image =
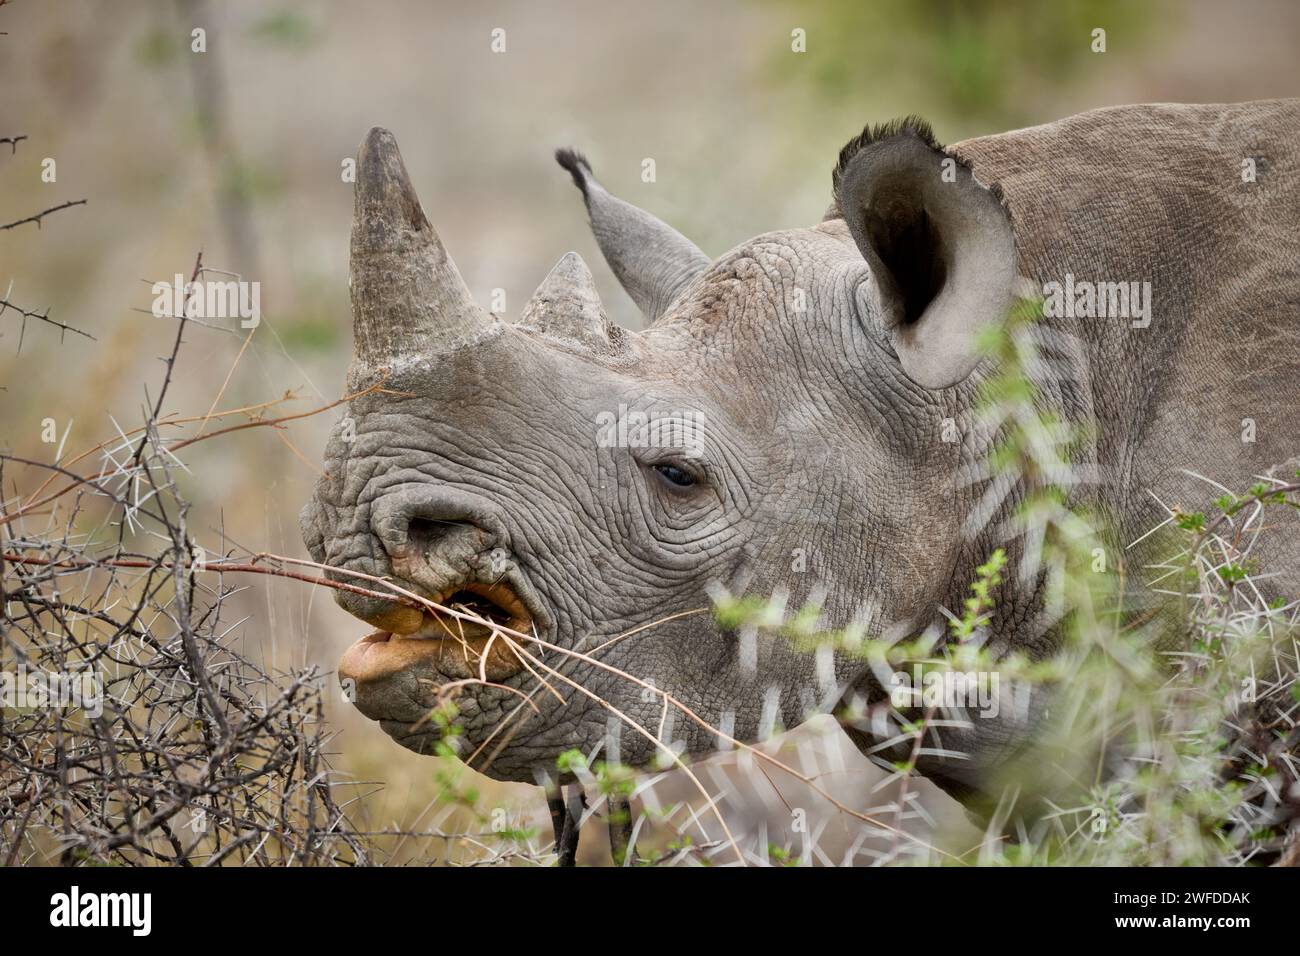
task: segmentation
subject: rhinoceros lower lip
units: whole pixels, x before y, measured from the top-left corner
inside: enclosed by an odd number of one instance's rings
[[[508,585],[467,583],[444,592],[433,603],[476,619],[469,619],[426,609],[422,620],[414,629],[400,633],[384,631],[374,632],[354,643],[345,653],[339,665],[339,677],[361,683],[380,680],[415,666],[432,667],[437,674],[453,679],[484,677],[490,681],[501,681],[523,670],[523,663],[512,646],[520,639],[507,631],[531,634],[534,619],[515,592]]]

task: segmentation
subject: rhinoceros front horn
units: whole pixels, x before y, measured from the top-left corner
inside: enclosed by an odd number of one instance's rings
[[[466,346],[492,325],[492,319],[475,303],[458,270],[423,211],[392,133],[378,127],[371,129],[358,150],[350,265],[350,281],[354,326],[355,368],[372,369],[391,367],[402,360],[447,352]]]

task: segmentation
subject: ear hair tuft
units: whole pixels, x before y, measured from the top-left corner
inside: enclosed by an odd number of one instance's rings
[[[942,151],[943,147],[937,140],[929,122],[913,113],[903,117],[874,125],[869,124],[842,148],[832,175],[834,201],[838,205],[840,197],[840,185],[843,174],[850,162],[862,149],[883,140],[906,135],[914,136],[933,149]]]

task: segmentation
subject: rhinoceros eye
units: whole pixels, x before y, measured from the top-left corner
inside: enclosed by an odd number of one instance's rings
[[[675,486],[685,488],[696,484],[696,478],[685,470],[672,464],[659,463],[653,466],[654,470],[666,481]]]

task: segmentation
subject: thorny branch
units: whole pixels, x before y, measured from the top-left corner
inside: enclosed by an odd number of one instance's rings
[[[378,844],[354,831],[338,795],[343,784],[325,762],[330,740],[323,723],[323,676],[311,667],[281,672],[242,653],[231,640],[240,622],[230,622],[229,598],[239,590],[219,578],[208,586],[193,566],[195,550],[186,525],[187,508],[171,473],[179,461],[158,432],[196,419],[159,417],[165,384],[141,428],[58,464],[8,454],[0,457],[0,483],[6,469],[41,470],[69,480],[43,503],[76,492],[66,513],[48,515],[42,527],[31,526],[43,497],[0,501],[0,523],[8,534],[0,553],[0,669],[6,685],[0,719],[0,861],[14,866],[33,862],[202,865],[358,865],[380,860]],[[247,416],[241,427],[282,424],[259,418],[274,402],[218,413],[212,417]],[[142,541],[165,543],[153,553],[133,553],[123,546],[129,529]],[[122,530],[116,549],[106,556],[98,532],[115,522]],[[105,463],[94,475],[80,475],[70,467],[98,451]],[[78,527],[91,519],[103,522],[88,534]],[[180,336],[166,373],[170,380]]]
[[[0,224],[0,231],[8,230],[24,224],[35,223],[39,229],[44,217],[67,208],[87,204],[88,200],[82,199],[68,201],[46,209],[38,213],[4,224]]]
[[[82,330],[50,318],[48,308],[42,312],[24,309],[10,301],[7,297],[0,299],[0,317],[8,311],[16,311],[22,320],[19,342],[20,351],[26,328],[26,320],[35,319],[61,330],[61,339],[68,331],[94,341],[94,336]]]

